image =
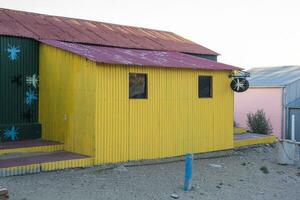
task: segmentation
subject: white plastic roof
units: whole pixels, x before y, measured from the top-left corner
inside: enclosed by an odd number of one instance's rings
[[[248,78],[250,85],[250,87],[284,87],[289,84],[295,81],[300,79],[300,66],[284,66],[280,67],[274,67],[254,68],[247,71],[250,72],[250,78]]]

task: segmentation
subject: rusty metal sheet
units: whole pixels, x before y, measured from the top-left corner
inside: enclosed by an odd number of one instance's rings
[[[219,55],[213,51],[170,32],[128,26],[124,26],[106,23],[70,18],[45,15],[13,10],[5,9],[0,8],[0,34],[2,35],[21,36],[36,39],[47,39],[98,45],[110,46],[137,49],[143,49],[181,52],[211,55]]]
[[[40,40],[42,43],[62,49],[84,57],[90,60],[101,63],[114,64],[131,65],[146,66],[159,67],[182,68],[200,69],[215,70],[239,70],[240,68],[206,59],[178,52],[145,50],[131,49],[120,48],[112,47],[108,47],[92,45],[73,43],[59,41],[53,40]]]

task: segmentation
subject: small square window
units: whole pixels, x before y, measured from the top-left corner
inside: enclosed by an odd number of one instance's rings
[[[212,77],[210,76],[199,76],[198,79],[198,94],[199,98],[211,98],[212,96]]]
[[[147,74],[143,74],[131,73],[129,75],[129,98],[132,99],[147,99]]]

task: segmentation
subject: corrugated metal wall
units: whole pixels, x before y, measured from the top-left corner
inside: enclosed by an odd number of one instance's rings
[[[296,81],[290,84],[285,87],[285,105],[286,105],[294,101],[299,98],[300,98],[300,80]]]
[[[96,76],[97,83],[96,118],[96,155],[95,159],[96,163],[105,163],[125,161],[130,160],[147,159],[182,155],[188,152],[203,152],[233,148],[233,94],[229,86],[230,80],[228,77],[228,72],[218,72],[181,69],[175,69],[139,67],[130,67],[106,65],[98,65]],[[133,72],[144,73],[148,73],[148,99],[128,99],[128,74]],[[198,99],[198,75],[209,75],[213,76],[213,93],[214,97],[211,99]]]
[[[38,82],[34,85],[28,80],[34,76],[38,80],[38,42],[28,39],[15,37],[1,36],[0,39],[0,112],[0,129],[7,130],[3,132],[12,130],[12,127],[15,127],[17,137],[13,139],[12,137],[1,137],[9,141],[14,140],[31,139],[40,137],[40,127],[38,123]]]
[[[286,106],[292,102],[300,98],[300,80],[299,80],[287,85],[284,89],[284,106]],[[284,107],[284,111],[283,113],[285,117],[284,122],[284,128],[285,132],[283,135],[283,137],[289,139],[290,137],[290,131],[291,131],[289,127],[290,127],[291,120],[289,111],[287,107]]]
[[[228,76],[229,72],[217,71],[205,71],[185,69],[176,69],[141,67],[128,67],[113,65],[96,64],[78,56],[41,44],[41,65],[40,119],[44,128],[43,134],[45,138],[66,142],[70,150],[95,156],[95,164],[110,163],[132,160],[166,157],[182,155],[188,152],[206,152],[233,148],[233,93],[229,86],[230,82]],[[148,73],[148,99],[128,99],[128,76],[130,72]],[[213,75],[213,99],[198,99],[198,79],[199,75]],[[63,119],[66,113],[68,119]]]
[[[96,69],[93,64],[85,59],[70,53],[41,44],[40,47],[40,88],[39,119],[43,127],[43,131],[42,138],[62,142],[65,144],[66,150],[84,154],[87,155],[93,155],[95,143],[94,137],[95,131],[95,88],[96,88],[94,72]]]

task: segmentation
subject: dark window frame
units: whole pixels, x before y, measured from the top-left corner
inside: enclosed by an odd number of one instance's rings
[[[202,98],[200,99],[207,98],[213,98],[213,76],[205,75],[199,75],[198,78],[198,98]],[[206,78],[210,78],[210,87],[209,96],[204,96],[201,94],[200,87],[201,83],[200,85],[200,79],[204,77]]]
[[[148,74],[146,73],[132,73],[134,72],[128,74],[128,98],[131,99],[148,99]],[[143,97],[131,97],[130,92],[130,79],[131,75],[141,75],[145,76],[145,89],[144,87],[145,92],[145,96]]]

